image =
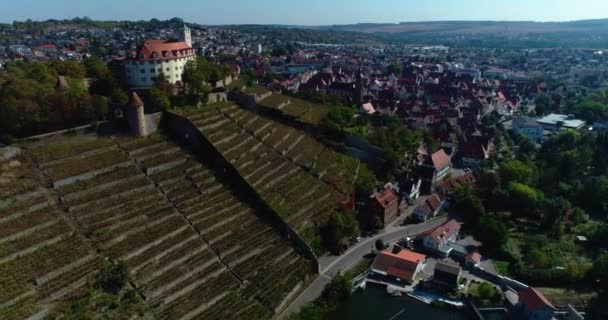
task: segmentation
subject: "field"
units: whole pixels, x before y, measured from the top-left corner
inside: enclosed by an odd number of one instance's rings
[[[111,138],[79,137],[53,138],[52,143],[38,142],[24,145],[25,152],[19,157],[0,164],[0,189],[4,193],[0,205],[0,319],[13,319],[34,316],[42,317],[54,311],[53,307],[86,287],[105,259],[126,262],[131,281],[155,319],[270,319],[298,285],[303,286],[312,273],[310,261],[300,255],[294,245],[263,217],[239,198],[186,150],[159,135],[146,138],[115,137]]]
[[[188,117],[204,136],[237,171],[264,201],[285,221],[295,230],[301,234],[307,229],[316,227],[326,219],[333,209],[339,207],[348,197],[353,188],[352,184],[355,178],[358,167],[357,161],[331,151],[301,131],[280,124],[235,106],[216,109],[209,108],[196,115]]]

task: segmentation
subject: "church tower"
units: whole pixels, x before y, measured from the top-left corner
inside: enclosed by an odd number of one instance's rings
[[[183,31],[182,39],[181,40],[187,43],[189,47],[192,47],[192,43],[191,30],[188,26],[184,24]]]

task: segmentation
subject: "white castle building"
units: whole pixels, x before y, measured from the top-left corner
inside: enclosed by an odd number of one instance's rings
[[[184,31],[180,40],[146,40],[137,49],[135,55],[127,59],[125,65],[125,78],[127,83],[131,89],[147,89],[153,86],[157,77],[162,73],[169,82],[175,84],[180,84],[184,74],[187,62],[195,59],[195,52],[192,46],[191,30],[184,24]]]

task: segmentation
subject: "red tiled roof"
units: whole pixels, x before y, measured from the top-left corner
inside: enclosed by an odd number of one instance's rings
[[[193,54],[192,48],[185,42],[180,42],[168,40],[146,40],[142,45],[138,47],[135,58],[139,60],[160,60],[170,58],[177,58],[178,56],[185,56]]]
[[[439,242],[444,239],[448,238],[458,232],[461,228],[461,224],[455,220],[452,219],[432,230],[426,233],[426,235],[429,235]]]
[[[540,310],[545,307],[548,307],[555,310],[556,309],[548,300],[545,296],[533,287],[529,287],[519,292],[519,301],[526,306],[529,310],[534,311]]]
[[[426,199],[426,203],[427,203],[429,207],[432,211],[436,211],[441,205],[441,201],[439,197],[436,193],[434,193]]]
[[[449,166],[450,164],[450,159],[443,149],[440,150],[432,154],[431,157],[433,165],[437,171],[439,171]]]
[[[425,255],[406,250],[402,250],[397,253],[394,253],[390,251],[384,251],[380,252],[374,261],[372,268],[380,271],[385,272],[389,275],[401,278],[409,281],[413,280],[417,267],[421,263],[426,259]]]
[[[384,190],[385,191],[379,192],[378,192],[372,195],[372,198],[375,198],[381,206],[385,208],[391,204],[393,202],[398,200],[398,198],[395,192],[389,187]]]
[[[475,251],[466,256],[465,258],[467,261],[471,261],[477,264],[481,262],[481,255],[479,252]]]
[[[456,187],[465,184],[471,184],[475,183],[475,179],[474,175],[470,172],[467,173],[463,175],[459,176],[458,176],[448,180],[443,181],[440,185],[439,188],[443,193],[448,194]]]

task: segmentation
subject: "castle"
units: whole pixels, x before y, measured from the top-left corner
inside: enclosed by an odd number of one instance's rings
[[[131,89],[149,89],[154,85],[157,78],[162,73],[168,81],[173,84],[180,85],[188,62],[195,60],[195,52],[192,46],[191,30],[184,24],[183,34],[179,40],[145,40],[137,49],[134,55],[128,58],[125,63],[125,78],[128,85]]]

